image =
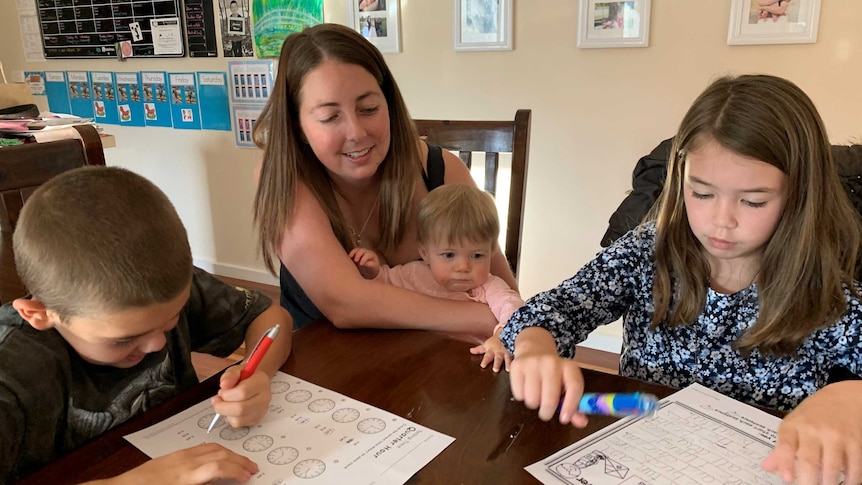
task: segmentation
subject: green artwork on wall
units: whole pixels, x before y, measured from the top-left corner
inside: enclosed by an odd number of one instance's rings
[[[255,53],[258,58],[267,58],[278,57],[284,40],[291,33],[300,31],[307,27],[323,23],[323,0],[252,0],[252,16]]]

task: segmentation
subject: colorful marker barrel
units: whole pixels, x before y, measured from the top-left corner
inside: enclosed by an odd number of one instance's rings
[[[580,400],[578,411],[587,414],[592,414],[605,415],[617,417],[630,416],[651,416],[658,410],[658,399],[653,394],[637,393],[585,393]]]

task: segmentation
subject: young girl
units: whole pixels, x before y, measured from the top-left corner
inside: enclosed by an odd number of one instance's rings
[[[785,481],[835,483],[841,471],[849,484],[862,482],[862,380],[827,384],[831,372],[862,374],[862,320],[858,285],[852,278],[860,248],[860,225],[836,174],[826,130],[811,100],[793,83],[770,75],[719,78],[700,95],[686,114],[675,138],[663,193],[649,222],[626,234],[560,286],[530,299],[511,319],[500,337],[515,356],[511,369],[512,393],[545,420],[551,419],[564,392],[559,421],[585,427],[587,418],[575,410],[584,385],[580,371],[572,359],[576,345],[598,326],[623,318],[624,342],[620,360],[620,374],[678,388],[697,382],[737,399],[790,412],[780,425],[777,447],[763,463],[765,470],[778,472]]]
[[[508,371],[512,356],[503,346],[499,338],[500,332],[514,311],[524,304],[519,294],[510,288],[504,280],[491,274],[491,257],[500,229],[495,204],[490,195],[476,187],[464,185],[446,185],[433,190],[419,203],[417,218],[419,249],[422,260],[391,267],[383,265],[375,252],[366,248],[354,248],[349,254],[364,277],[440,298],[484,303],[488,305],[499,323],[484,344],[471,348],[471,354],[485,354],[479,366],[485,368],[489,363],[497,373],[504,364]]]

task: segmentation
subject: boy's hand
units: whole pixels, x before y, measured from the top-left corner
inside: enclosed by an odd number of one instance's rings
[[[818,484],[830,485],[839,483],[840,472],[844,472],[844,483],[853,484],[862,483],[862,402],[858,399],[862,392],[862,381],[845,381],[828,385],[806,399],[783,419],[778,431],[777,446],[762,463],[763,470],[777,473],[786,483],[795,481],[801,485]]]
[[[195,485],[209,483],[219,479],[230,479],[245,483],[249,481],[253,475],[259,472],[258,466],[248,458],[237,454],[216,443],[208,443],[175,452],[149,461],[113,479],[95,482],[99,484],[135,484],[140,483],[186,485]]]
[[[380,259],[376,252],[370,249],[359,247],[350,250],[349,256],[355,263],[361,275],[366,279],[375,279],[379,273],[381,264]]]
[[[579,428],[585,427],[588,421],[586,415],[577,411],[584,384],[580,368],[573,360],[561,358],[557,353],[556,344],[550,333],[538,326],[523,329],[516,339],[514,358],[511,365],[510,379],[513,396],[516,400],[523,401],[529,409],[539,409],[539,418],[545,421],[550,420],[559,407],[560,412],[559,421],[563,424],[570,423]],[[563,392],[565,393],[561,404],[560,398]]]
[[[503,365],[506,371],[510,371],[510,365],[512,360],[512,356],[499,339],[499,335],[493,335],[483,343],[470,349],[472,355],[484,354],[483,358],[480,364],[480,368],[486,368],[489,364],[493,363],[492,368],[493,372],[499,372]]]
[[[211,401],[215,411],[224,417],[227,422],[234,428],[255,425],[266,415],[271,398],[270,383],[270,378],[265,372],[258,370],[245,380],[238,383],[242,365],[235,365],[225,370],[220,379],[220,388],[218,393]]]

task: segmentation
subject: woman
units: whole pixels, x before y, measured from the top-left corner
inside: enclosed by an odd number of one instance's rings
[[[276,259],[281,261],[282,304],[294,317],[297,327],[323,315],[340,328],[416,328],[489,335],[496,321],[486,305],[438,299],[362,278],[347,253],[356,246],[374,249],[387,264],[396,265],[419,259],[415,217],[418,203],[431,189],[443,183],[475,185],[465,165],[457,157],[419,139],[395,80],[377,49],[354,30],[335,24],[322,24],[288,36],[282,49],[274,91],[256,126],[253,138],[264,151],[254,208],[260,248],[267,266],[274,274]],[[513,289],[518,286],[499,248],[496,244],[492,260],[492,273],[504,279]]]

